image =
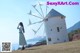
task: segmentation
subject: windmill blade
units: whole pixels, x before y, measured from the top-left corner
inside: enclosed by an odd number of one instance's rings
[[[37,6],[35,5],[31,5],[35,8]]]
[[[40,29],[42,27],[43,23],[42,23],[36,32],[37,33]]]
[[[39,3],[40,6],[44,5],[40,3]]]
[[[44,14],[42,8],[40,7],[44,4],[40,4],[40,1],[39,3],[40,9],[42,13],[44,19]]]
[[[46,4],[46,14],[45,17],[47,15],[47,8],[49,8]],[[47,20],[46,17],[43,18],[44,21]]]
[[[43,22],[43,19],[42,21],[34,22],[33,24],[29,18],[29,22],[28,26],[31,25]]]
[[[31,20],[29,18],[29,22],[28,26],[32,24]]]
[[[40,23],[44,21],[42,20],[43,21],[39,21],[31,24],[31,25],[34,24]]]
[[[27,14],[31,15],[32,13],[31,9],[30,12]]]
[[[49,8],[46,4],[46,16],[47,14],[47,8]]]
[[[36,31],[32,29],[35,34],[38,33]]]
[[[37,33],[42,26],[43,22],[38,29],[37,31],[36,31],[32,29],[35,34]]]
[[[44,18],[38,17],[40,16],[34,15],[32,13],[32,16],[42,19]]]
[[[35,10],[41,15],[39,16],[42,16],[40,12],[36,9],[34,5],[32,5]]]
[[[31,9],[30,12],[28,14],[38,18],[42,19],[42,18],[36,15],[33,15]]]

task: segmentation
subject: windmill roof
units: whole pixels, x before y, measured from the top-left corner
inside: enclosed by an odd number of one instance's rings
[[[51,9],[51,11],[46,15],[46,19],[47,18],[58,16],[62,16],[65,17],[65,16],[53,9]]]

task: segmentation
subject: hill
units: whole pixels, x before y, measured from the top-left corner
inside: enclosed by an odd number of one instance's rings
[[[80,40],[76,41],[70,42],[67,42],[58,44],[48,45],[40,46],[28,48],[24,50],[19,50],[11,52],[14,53],[80,53]]]
[[[80,21],[78,22],[71,27],[67,29],[68,33],[74,30],[80,29]]]

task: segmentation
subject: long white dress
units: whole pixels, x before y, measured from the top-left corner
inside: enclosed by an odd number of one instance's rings
[[[24,46],[22,45],[26,45],[26,41],[24,35],[23,30],[21,26],[18,27],[19,31],[19,45]]]

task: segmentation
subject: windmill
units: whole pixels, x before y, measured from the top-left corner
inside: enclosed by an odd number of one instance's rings
[[[46,9],[45,10],[46,12],[45,13],[46,15],[44,15],[42,7],[42,4],[39,2],[40,11],[36,8],[36,5],[32,5],[32,6],[35,10],[40,16],[39,16],[32,14],[32,13],[31,9],[30,12],[28,14],[37,18],[41,19],[42,20],[34,23],[31,22],[31,20],[29,20],[29,25],[32,25],[38,23],[42,23],[37,30],[32,29],[35,34],[40,30],[44,23],[45,29],[45,30],[47,38],[46,37],[47,44],[53,44],[57,43],[66,42],[68,41],[68,37],[67,33],[65,20],[65,16],[53,9],[51,9],[51,11],[47,14],[47,10],[48,6],[46,4]],[[39,12],[41,11],[41,13]]]

